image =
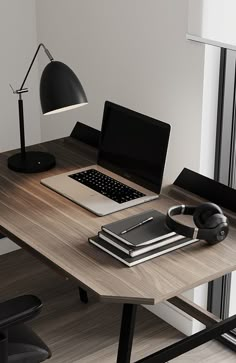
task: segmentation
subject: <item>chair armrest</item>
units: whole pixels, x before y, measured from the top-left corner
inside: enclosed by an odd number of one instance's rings
[[[0,330],[5,329],[11,326],[19,324],[31,319],[39,313],[42,307],[42,303],[36,296],[30,295],[25,295],[0,303]]]

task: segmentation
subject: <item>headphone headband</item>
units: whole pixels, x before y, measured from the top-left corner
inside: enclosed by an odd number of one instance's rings
[[[194,239],[199,238],[198,235],[199,230],[197,227],[193,228],[189,226],[184,225],[183,223],[179,222],[172,218],[172,216],[183,214],[184,215],[193,215],[195,210],[196,210],[196,207],[192,206],[182,205],[177,205],[179,206],[174,206],[169,209],[167,213],[166,219],[166,223],[169,228],[174,230],[178,230],[178,234],[185,236],[189,238],[193,238]]]
[[[206,203],[199,206],[179,205],[171,207],[168,211],[166,217],[166,223],[169,228],[179,234],[189,238],[198,239],[202,239],[207,241],[212,244],[222,241],[226,237],[228,233],[228,222],[227,217],[225,217],[221,209],[216,205],[212,203]],[[192,215],[196,226],[194,228],[186,225],[172,218],[173,216],[180,215]]]
[[[171,216],[182,214],[187,215],[193,215],[196,209],[196,207],[187,205],[177,205],[179,206],[175,206],[171,207],[168,211],[168,214]]]

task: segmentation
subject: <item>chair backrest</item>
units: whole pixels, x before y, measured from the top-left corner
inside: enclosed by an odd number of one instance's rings
[[[77,122],[72,131],[70,136],[89,145],[94,147],[97,148],[99,147],[100,137],[100,131],[93,128],[80,122]]]

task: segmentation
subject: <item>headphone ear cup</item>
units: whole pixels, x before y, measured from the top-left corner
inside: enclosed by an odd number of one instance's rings
[[[195,224],[198,228],[210,228],[205,226],[205,225],[210,217],[216,214],[223,215],[223,213],[220,207],[213,203],[205,203],[197,207],[193,215],[193,220]]]
[[[208,218],[204,228],[210,232],[209,237],[210,238],[205,238],[207,242],[212,245],[218,243],[222,241],[227,237],[229,229],[228,225],[228,221],[227,217],[221,214],[217,213]]]
[[[222,241],[227,237],[228,233],[229,230],[228,225],[220,225],[220,226],[216,228],[213,235],[207,239],[205,240],[207,241],[209,245],[213,245],[218,243]]]
[[[223,215],[218,213],[213,215],[208,218],[204,225],[204,229],[213,229],[220,225],[221,224],[227,221],[227,218]]]

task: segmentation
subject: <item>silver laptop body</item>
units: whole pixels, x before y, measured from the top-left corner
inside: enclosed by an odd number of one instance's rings
[[[141,203],[149,201],[158,197],[157,194],[134,183],[122,177],[103,168],[98,165],[93,165],[88,167],[75,170],[65,173],[53,176],[42,180],[41,183],[83,207],[89,210],[97,215],[101,216],[115,212],[130,207],[134,206]],[[81,184],[74,180],[69,177],[70,174],[72,174],[83,171],[90,169],[94,169],[98,170],[107,175],[139,191],[146,196],[120,204],[88,187]]]

